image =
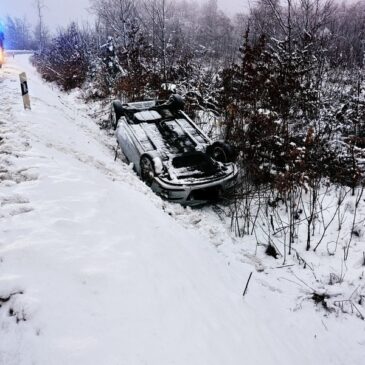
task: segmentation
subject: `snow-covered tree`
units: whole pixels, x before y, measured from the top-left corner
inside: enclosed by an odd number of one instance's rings
[[[75,23],[72,23],[67,29],[59,31],[58,35],[53,39],[49,47],[39,54],[35,56],[34,60],[44,78],[49,81],[55,81],[59,83],[63,89],[68,90],[81,86],[86,79],[89,67],[87,53],[87,49],[81,32]]]

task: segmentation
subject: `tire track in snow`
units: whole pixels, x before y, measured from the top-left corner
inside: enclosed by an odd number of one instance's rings
[[[15,109],[21,98],[15,87],[16,84],[15,79],[16,74],[10,70],[13,70],[5,65],[1,80],[0,97],[0,199],[0,219],[11,216],[27,213],[33,210],[27,198],[8,191],[12,186],[37,179],[37,174],[33,172],[30,167],[18,167],[20,161],[27,156],[27,153],[31,148],[29,139],[24,132],[24,126],[19,123],[15,115]]]
[[[6,64],[0,72],[0,251],[0,340],[7,345],[8,352],[0,352],[0,363],[7,364],[21,362],[20,348],[23,341],[23,335],[17,328],[27,322],[36,308],[30,305],[31,300],[25,291],[19,277],[2,273],[2,265],[7,259],[6,252],[7,242],[3,241],[3,233],[7,228],[11,220],[34,210],[28,198],[17,192],[17,187],[22,184],[36,180],[38,176],[32,167],[26,161],[31,148],[30,140],[25,131],[26,126],[18,120],[17,115],[21,111],[22,103],[17,79],[18,75],[15,69]],[[10,351],[14,344],[8,343],[7,336],[14,329],[17,334],[17,351]]]

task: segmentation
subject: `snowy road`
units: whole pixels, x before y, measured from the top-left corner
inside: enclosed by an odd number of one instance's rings
[[[18,56],[0,71],[0,364],[38,364],[42,365],[61,364],[191,365],[288,364],[363,364],[365,352],[365,326],[357,319],[330,319],[306,306],[301,309],[293,302],[293,292],[297,290],[289,283],[285,293],[270,284],[270,278],[264,273],[255,275],[246,298],[242,299],[242,291],[253,266],[218,252],[215,246],[231,239],[209,214],[194,212],[162,202],[135,175],[130,168],[119,161],[114,162],[109,140],[86,113],[86,106],[41,80],[29,63],[27,56]],[[22,71],[27,71],[32,105],[32,111],[23,112],[17,75]]]

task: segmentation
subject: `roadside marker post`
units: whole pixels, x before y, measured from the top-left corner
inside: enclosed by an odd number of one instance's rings
[[[24,72],[19,75],[21,87],[21,91],[23,99],[24,109],[31,109],[29,93],[27,81],[27,77],[25,72]]]

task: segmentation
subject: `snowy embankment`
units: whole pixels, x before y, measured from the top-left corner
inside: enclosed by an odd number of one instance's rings
[[[285,272],[276,274],[274,286],[268,272],[254,273],[247,296],[241,297],[248,275],[254,268],[239,242],[234,240],[208,211],[196,212],[163,202],[140,181],[129,167],[119,161],[114,162],[110,141],[87,115],[86,106],[40,80],[25,55],[15,57],[0,73],[0,364],[88,364],[151,364],[211,365],[266,364],[362,364],[365,351],[365,323],[354,317],[336,317],[314,309],[312,303],[297,307],[298,288],[284,278]],[[33,111],[23,111],[17,75],[22,71],[27,71]],[[227,241],[227,248],[214,247]],[[281,288],[276,285],[283,275]]]

